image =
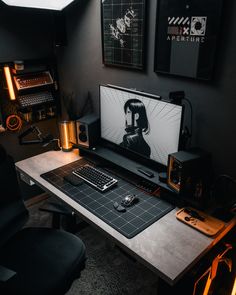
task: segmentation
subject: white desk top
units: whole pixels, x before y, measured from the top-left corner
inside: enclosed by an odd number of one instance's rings
[[[176,219],[175,214],[178,208],[173,210],[137,235],[133,239],[128,239],[96,216],[73,200],[48,182],[40,177],[41,174],[70,163],[79,159],[78,151],[69,152],[55,151],[50,151],[16,163],[16,167],[19,172],[30,179],[44,190],[56,196],[64,201],[76,210],[86,220],[100,229],[110,237],[130,254],[149,268],[171,285],[175,284],[199,259],[223,237],[235,224],[235,220],[229,223],[227,227],[214,239],[203,234],[182,223]]]

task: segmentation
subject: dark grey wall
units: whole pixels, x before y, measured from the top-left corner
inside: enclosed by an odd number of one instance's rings
[[[54,35],[53,16],[51,11],[32,9],[10,7],[0,2],[0,63],[9,62],[16,60],[22,60],[41,59],[53,56],[54,52]],[[18,146],[18,133],[10,132],[8,131],[0,134],[0,143],[5,146],[5,147],[14,158],[17,161],[44,151],[45,150],[36,145],[34,146]],[[42,132],[47,132],[56,133],[56,127],[55,120],[48,120],[48,121],[37,124]],[[27,126],[23,128],[27,130]]]
[[[236,84],[236,38],[236,2],[232,0],[225,1],[220,34],[215,62],[214,76],[211,82],[205,82],[158,74],[153,72],[156,11],[157,1],[149,0],[147,53],[146,57],[147,65],[145,73],[108,67],[102,64],[101,28],[100,11],[100,1],[88,0],[82,0],[77,4],[73,5],[67,11],[68,46],[58,51],[58,63],[60,67],[60,84],[66,93],[74,92],[76,99],[74,107],[79,115],[88,92],[90,92],[97,112],[98,110],[98,84],[103,83],[109,83],[125,87],[135,88],[167,97],[170,91],[184,90],[188,99],[192,102],[194,113],[193,124],[193,144],[201,147],[211,152],[213,156],[214,167],[217,174],[226,173],[236,178],[236,162],[234,155],[236,148],[236,118],[235,114],[236,106],[235,88]],[[188,112],[186,107],[187,117]]]
[[[53,53],[53,22],[52,13],[48,11],[33,9],[11,7],[7,6],[1,2],[0,7],[0,62],[29,59],[47,57],[48,55]]]
[[[0,63],[9,62],[16,60],[21,60],[40,59],[54,55],[54,32],[52,12],[48,11],[10,7],[7,6],[1,2],[0,5]],[[8,152],[14,159],[16,161],[41,153],[51,148],[52,147],[44,148],[39,145],[21,146],[18,143],[18,136],[20,132],[8,132],[0,133],[0,143],[6,148]],[[53,119],[36,124],[45,136],[48,133],[57,134],[57,129],[56,120]],[[24,198],[28,198],[42,191],[35,187],[31,188],[21,183]],[[29,127],[25,126],[23,130],[27,129]]]

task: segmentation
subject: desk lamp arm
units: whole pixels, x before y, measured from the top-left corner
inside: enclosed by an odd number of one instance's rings
[[[51,134],[47,134],[46,136],[42,136],[42,133],[37,126],[31,125],[28,129],[18,136],[19,142],[20,145],[35,144],[36,144],[42,143],[44,148],[46,146],[50,143],[56,141]],[[36,133],[37,139],[28,140],[24,140],[24,136],[25,138],[26,136],[31,133]]]
[[[28,129],[18,136],[19,142],[20,145],[27,144],[35,144],[42,143],[43,141],[42,134],[38,127],[37,127],[33,125],[28,128]],[[27,135],[31,133],[36,133],[36,134],[38,138],[34,140],[23,140],[23,138],[27,136]]]

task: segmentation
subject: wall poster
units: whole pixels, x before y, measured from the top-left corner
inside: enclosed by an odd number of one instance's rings
[[[106,65],[123,67],[140,70],[144,70],[144,55],[145,21],[146,0],[102,0],[101,3],[102,29],[103,63]]]
[[[155,50],[155,72],[164,73],[200,79],[207,80],[211,79],[214,63],[214,57],[219,29],[222,4],[222,0],[158,0],[157,14]]]

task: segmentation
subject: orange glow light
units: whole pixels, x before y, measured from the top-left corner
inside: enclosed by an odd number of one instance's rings
[[[61,121],[60,123],[59,121],[59,125],[60,143],[63,152],[71,151],[73,148],[72,144],[70,140],[70,121]]]
[[[11,100],[15,100],[16,98],[13,86],[12,79],[10,71],[10,68],[7,66],[5,66],[4,69],[4,71],[7,83],[9,94]]]
[[[235,295],[236,293],[236,277],[235,279],[232,292],[231,295]]]

